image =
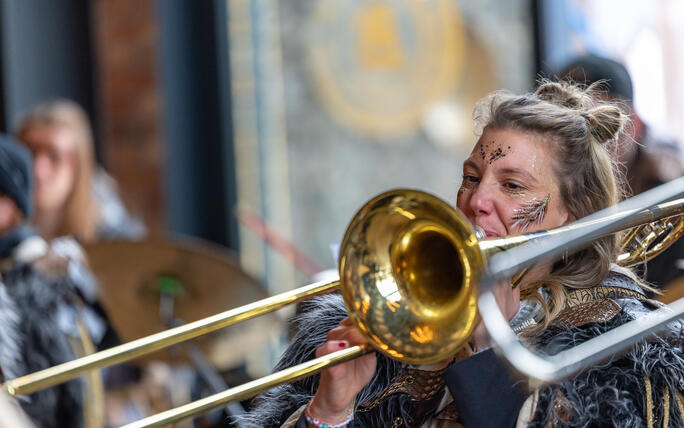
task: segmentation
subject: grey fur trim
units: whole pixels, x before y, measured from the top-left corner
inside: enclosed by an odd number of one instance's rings
[[[26,368],[21,357],[21,334],[19,330],[20,322],[20,316],[14,300],[8,293],[4,283],[0,283],[0,366],[5,379],[12,379],[18,377],[27,372]]]
[[[17,371],[16,375],[22,375],[62,363],[75,358],[67,338],[59,329],[55,317],[60,307],[71,306],[73,293],[67,278],[48,278],[29,265],[19,265],[3,273],[4,290],[14,302],[15,313],[20,321],[15,330],[9,334],[16,335],[20,364],[10,369]],[[29,395],[30,401],[21,402],[22,407],[34,424],[40,428],[83,427],[83,408],[80,378],[57,386],[41,390]],[[4,330],[5,326],[0,324],[0,330]]]
[[[679,415],[672,397],[673,392],[684,392],[684,361],[682,346],[683,333],[681,323],[676,323],[664,337],[657,337],[639,344],[624,356],[592,368],[564,382],[540,390],[535,415],[530,427],[562,426],[573,427],[595,427],[602,426],[646,427],[646,402],[644,377],[648,377],[651,381],[655,421],[663,421],[664,388],[669,387],[670,401],[669,419],[671,427],[684,427],[683,415]],[[545,344],[541,349],[549,355],[574,346],[631,320],[629,313],[623,312],[607,323],[594,323],[578,328],[553,328],[546,331],[540,339]],[[567,399],[570,419],[564,421],[553,404],[559,390]]]

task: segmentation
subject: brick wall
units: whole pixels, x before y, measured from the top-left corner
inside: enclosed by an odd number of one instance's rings
[[[162,184],[162,172],[163,150],[161,136],[161,104],[159,86],[159,35],[155,0],[97,0],[92,3],[93,40],[96,68],[94,72],[98,107],[101,123],[101,151],[104,165],[119,183],[121,195],[130,211],[144,220],[151,233],[158,233],[164,227]]]

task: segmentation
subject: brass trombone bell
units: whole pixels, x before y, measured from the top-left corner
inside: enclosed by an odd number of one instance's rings
[[[377,350],[394,359],[413,364],[422,364],[440,361],[454,354],[469,338],[478,322],[476,303],[476,281],[484,272],[485,264],[475,231],[466,218],[442,200],[426,193],[413,190],[398,190],[381,194],[365,204],[355,216],[348,227],[341,245],[340,264],[341,292],[351,318]]]

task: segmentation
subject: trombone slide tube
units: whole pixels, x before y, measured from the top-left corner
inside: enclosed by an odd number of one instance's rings
[[[74,360],[14,379],[7,381],[1,387],[12,395],[23,395],[68,381],[89,370],[102,368],[121,362],[130,360],[142,355],[185,341],[276,310],[311,297],[330,292],[339,287],[339,281],[320,281],[286,292],[276,295],[236,308],[193,322],[132,341]]]
[[[229,402],[246,399],[266,390],[285,383],[289,383],[317,373],[328,367],[351,360],[373,351],[369,344],[355,346],[326,355],[280,371],[267,376],[190,403],[151,416],[121,427],[122,428],[139,428],[158,427],[196,415],[204,413]]]
[[[625,351],[677,319],[684,317],[684,297],[641,318],[637,319],[604,333],[600,336],[552,356],[544,357],[532,352],[521,343],[511,329],[498,308],[494,295],[488,291],[481,296],[478,304],[481,311],[491,311],[486,325],[492,339],[498,346],[499,351],[517,371],[527,376],[533,385],[552,383],[571,376],[590,366],[608,359],[618,353]]]
[[[680,299],[666,308],[662,308],[642,318],[630,322],[577,346],[553,356],[541,356],[531,351],[520,342],[499,309],[492,291],[496,280],[506,277],[540,260],[559,256],[565,250],[573,251],[587,246],[595,239],[612,230],[617,231],[642,214],[643,207],[650,207],[675,198],[684,196],[684,176],[592,215],[577,222],[565,233],[554,234],[509,250],[505,254],[496,254],[489,261],[489,272],[483,279],[478,305],[482,319],[495,346],[515,369],[533,381],[540,383],[551,383],[573,375],[587,367],[626,350],[668,323],[684,316],[684,299]],[[605,217],[613,219],[609,224],[598,220]]]

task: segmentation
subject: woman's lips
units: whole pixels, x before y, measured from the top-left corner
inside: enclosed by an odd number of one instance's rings
[[[485,233],[485,234],[487,238],[497,237],[500,235],[497,233],[492,231],[485,228],[481,226],[479,226]]]

